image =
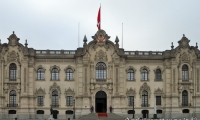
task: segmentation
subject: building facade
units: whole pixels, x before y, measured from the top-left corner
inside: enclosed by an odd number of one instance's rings
[[[158,117],[171,118],[179,118],[195,116],[200,118],[200,52],[197,45],[193,47],[189,45],[190,40],[184,36],[178,41],[179,45],[177,47],[171,46],[171,50],[159,51],[126,51],[122,48],[119,48],[119,40],[117,36],[114,43],[109,40],[110,36],[108,36],[104,30],[98,30],[89,43],[85,35],[83,41],[83,47],[77,48],[77,50],[36,50],[33,48],[29,48],[27,42],[23,45],[18,41],[20,40],[14,33],[9,36],[8,43],[0,43],[0,119],[11,118],[27,119],[31,118],[46,119],[50,116],[50,109],[52,106],[54,118],[63,119],[73,118],[75,109],[75,117],[79,118],[90,113],[92,106],[94,112],[109,112],[112,106],[112,112],[125,117],[131,117],[133,112],[133,103],[134,107],[135,117],[152,118],[154,113],[154,106],[156,106]]]

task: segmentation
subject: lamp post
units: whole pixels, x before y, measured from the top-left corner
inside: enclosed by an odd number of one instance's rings
[[[73,119],[75,120],[75,99],[73,100],[74,106],[74,110]]]
[[[133,103],[133,117],[131,118],[134,118],[134,100]]]

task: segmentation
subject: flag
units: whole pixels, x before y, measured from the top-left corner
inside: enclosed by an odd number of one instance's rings
[[[101,14],[100,16],[101,7],[100,7],[98,12],[97,21],[97,27],[99,31],[101,28],[101,18],[100,20]]]

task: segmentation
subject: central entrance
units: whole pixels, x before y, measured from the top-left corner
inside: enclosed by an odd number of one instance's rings
[[[107,96],[105,92],[104,91],[100,91],[96,93],[95,100],[95,105],[96,107],[95,108],[96,112],[106,112],[107,110]]]

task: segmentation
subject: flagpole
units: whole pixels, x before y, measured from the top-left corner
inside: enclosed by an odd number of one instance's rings
[[[102,25],[101,16],[101,2],[100,5],[100,31],[101,29],[101,23]]]
[[[79,21],[78,23],[78,48],[79,46]]]
[[[122,24],[122,49],[123,47],[123,22]]]

